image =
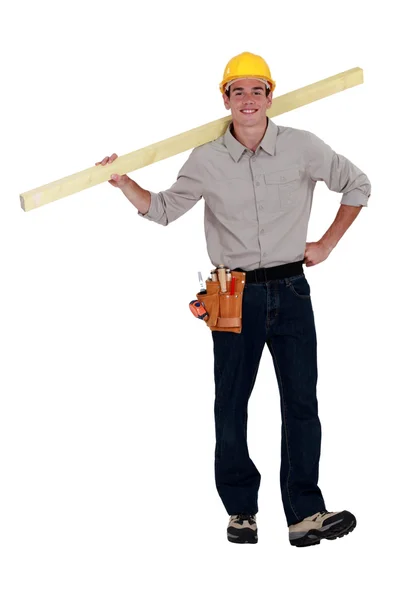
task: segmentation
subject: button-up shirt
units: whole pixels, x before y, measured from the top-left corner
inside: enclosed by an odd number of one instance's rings
[[[330,190],[341,193],[341,204],[353,206],[367,206],[371,190],[370,182],[366,175],[349,160],[335,151],[314,134],[308,131],[277,125],[269,118],[265,135],[254,152],[246,148],[232,135],[230,123],[224,135],[213,141],[195,148],[179,172],[175,183],[168,189],[159,193],[151,192],[150,210],[142,217],[163,225],[168,225],[192,208],[200,199],[204,197],[204,224],[208,255],[214,267],[223,264],[230,269],[239,268],[249,270],[304,260],[307,231],[315,184],[323,180]]]

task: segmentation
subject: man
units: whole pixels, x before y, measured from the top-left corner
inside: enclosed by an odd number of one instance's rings
[[[167,225],[187,212],[203,197],[205,202],[205,232],[211,264],[247,272],[243,300],[241,333],[213,331],[215,391],[215,474],[217,490],[229,515],[228,540],[235,543],[254,543],[258,542],[256,516],[260,474],[249,456],[247,444],[247,410],[265,343],[271,353],[280,393],[282,425],[281,464],[280,479],[282,500],[292,546],[318,545],[323,538],[334,539],[352,531],[356,525],[356,517],[348,511],[328,512],[318,483],[321,435],[316,392],[317,376],[316,332],[309,285],[301,265],[312,266],[325,260],[363,207],[367,205],[371,190],[370,182],[361,170],[310,132],[276,125],[265,113],[271,106],[275,84],[267,64],[262,57],[246,52],[228,61],[220,88],[225,106],[232,113],[232,122],[222,137],[193,150],[170,189],[157,194],[143,189],[125,175],[113,175],[109,183],[120,188],[142,216],[159,224]],[[317,181],[324,181],[328,188],[342,194],[341,205],[334,222],[318,242],[305,243],[314,189]],[[97,164],[112,162],[118,156],[114,154]]]

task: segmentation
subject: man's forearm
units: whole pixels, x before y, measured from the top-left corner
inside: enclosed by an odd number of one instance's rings
[[[145,214],[147,213],[150,207],[151,200],[151,196],[149,191],[142,188],[134,181],[130,179],[127,185],[122,188],[121,189],[130,202],[137,208],[140,213]]]
[[[361,211],[362,206],[351,206],[342,204],[339,208],[338,212],[333,223],[319,241],[324,245],[331,251],[334,248]]]

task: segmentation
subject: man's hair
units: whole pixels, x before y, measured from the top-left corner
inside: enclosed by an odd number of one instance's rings
[[[229,99],[230,97],[231,89],[231,85],[229,88],[225,90],[225,93]],[[270,92],[271,91],[269,87],[265,84],[266,90],[266,96],[267,98]]]

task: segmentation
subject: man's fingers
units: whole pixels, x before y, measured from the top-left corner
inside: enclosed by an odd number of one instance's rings
[[[111,156],[107,156],[101,161],[95,163],[95,165],[99,165],[100,164],[104,166],[105,165],[108,163],[111,163],[119,156],[115,153],[114,152]]]
[[[99,165],[100,164],[105,165],[107,161],[109,158],[107,155],[103,160],[95,163],[95,165]]]
[[[119,184],[124,182],[126,178],[126,175],[112,174],[110,179],[118,184]]]

